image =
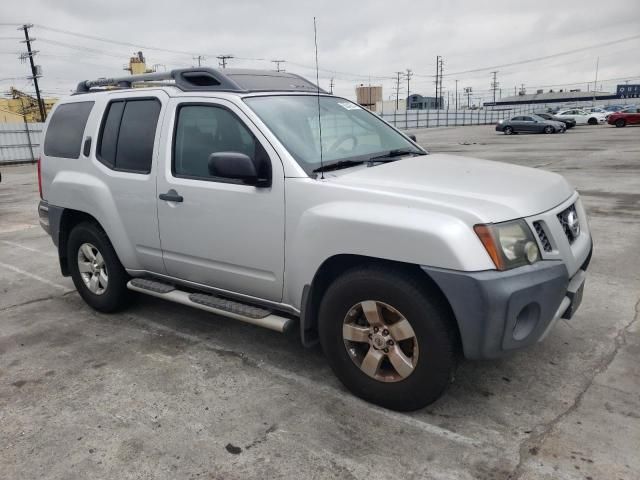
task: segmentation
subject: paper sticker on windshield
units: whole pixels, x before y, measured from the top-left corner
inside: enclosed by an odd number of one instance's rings
[[[346,102],[338,102],[338,104],[347,110],[356,110],[362,108],[352,103]]]

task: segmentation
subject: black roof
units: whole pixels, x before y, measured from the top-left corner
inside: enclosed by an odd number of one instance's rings
[[[159,72],[116,78],[103,78],[95,80],[86,80],[79,83],[75,93],[84,93],[115,88],[122,89],[131,88],[135,85],[142,86],[163,86],[167,85],[174,86],[184,91],[220,91],[245,93],[267,91],[308,92],[314,92],[327,93],[311,82],[301,76],[287,72],[278,72],[265,70],[237,69],[187,68],[183,69],[176,69],[169,72]]]

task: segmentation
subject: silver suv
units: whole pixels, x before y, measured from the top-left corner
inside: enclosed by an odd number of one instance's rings
[[[592,246],[586,215],[577,192],[559,174],[494,162],[441,154],[429,155],[412,139],[351,101],[328,94],[303,78],[284,72],[199,69],[81,82],[75,94],[57,104],[47,123],[39,170],[41,223],[57,245],[62,275],[71,275],[81,298],[98,311],[111,312],[124,307],[135,291],[282,332],[297,322],[303,345],[320,343],[335,374],[355,395],[392,409],[413,410],[437,400],[451,379],[457,353],[471,359],[492,358],[536,343],[546,335],[559,318],[570,318],[579,306]]]

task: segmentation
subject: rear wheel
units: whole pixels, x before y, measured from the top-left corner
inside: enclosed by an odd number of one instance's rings
[[[509,126],[506,126],[503,131],[505,135],[510,135],[514,133],[514,131],[513,127]]]
[[[126,287],[129,277],[120,262],[105,232],[95,224],[86,222],[74,227],[69,236],[67,244],[67,261],[74,285],[85,302],[95,309],[102,312],[112,312],[120,309],[127,305],[131,293]]]
[[[417,277],[399,270],[392,270],[373,267],[353,269],[337,279],[327,290],[321,303],[319,314],[319,331],[322,348],[334,373],[351,392],[368,401],[392,409],[406,411],[422,408],[436,400],[442,393],[450,381],[454,367],[454,335],[451,329],[451,318],[436,296],[430,295]]]
[[[598,124],[598,120],[596,118],[592,117],[588,119],[588,124],[591,125],[596,125]]]
[[[615,121],[615,126],[619,128],[625,127],[626,125],[626,121],[622,118]]]
[[[544,133],[546,134],[550,134],[554,133],[555,129],[551,126],[549,125],[544,128]]]

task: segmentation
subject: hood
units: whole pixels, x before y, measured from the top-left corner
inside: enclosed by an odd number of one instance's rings
[[[363,189],[370,193],[395,197],[400,203],[410,207],[431,206],[439,210],[453,210],[470,215],[469,221],[493,223],[534,215],[548,210],[563,202],[573,194],[574,190],[562,176],[546,171],[499,162],[444,154],[432,154],[424,156],[409,157],[400,160],[367,168],[350,169],[342,172],[330,180],[345,187]]]

